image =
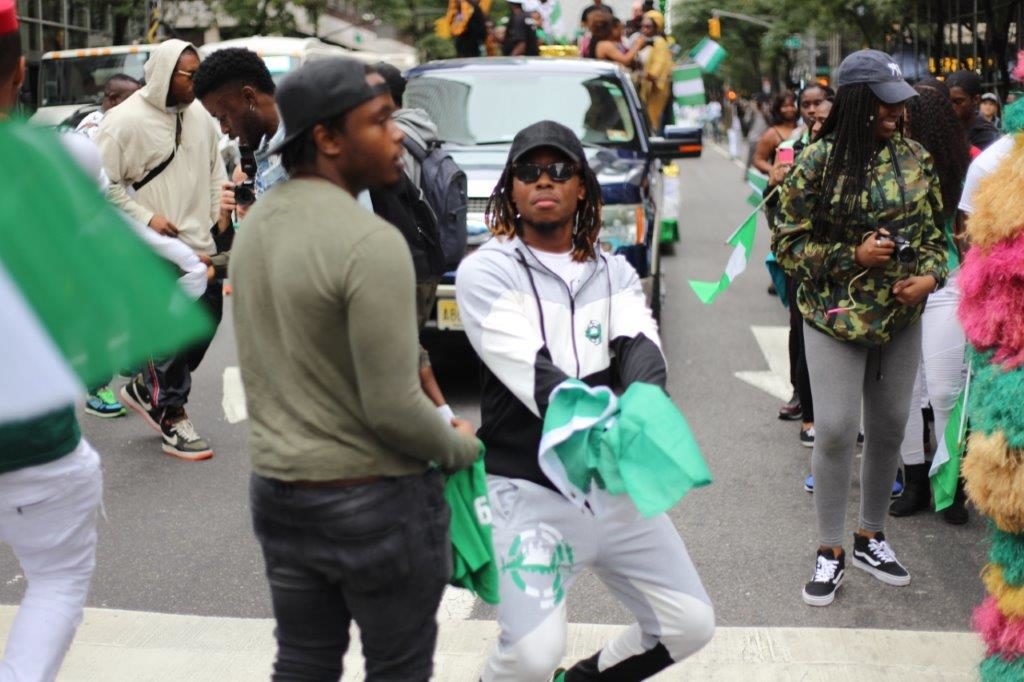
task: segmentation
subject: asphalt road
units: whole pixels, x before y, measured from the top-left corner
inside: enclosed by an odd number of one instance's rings
[[[815,545],[813,499],[801,486],[809,467],[809,450],[798,445],[796,424],[777,420],[778,399],[736,378],[734,372],[769,368],[750,327],[786,325],[786,311],[764,292],[769,280],[762,264],[768,248],[767,229],[761,226],[750,268],[711,306],[702,306],[685,283],[688,278],[716,280],[731,252],[722,242],[748,214],[741,170],[712,148],[699,160],[682,162],[681,244],[664,262],[667,293],[661,334],[670,366],[670,391],[694,430],[715,477],[714,485],[691,494],[671,513],[715,603],[720,625],[895,628],[925,630],[968,630],[970,611],[984,594],[978,575],[984,560],[984,525],[975,513],[966,527],[949,527],[934,513],[892,520],[886,534],[914,577],[906,588],[888,587],[851,568],[836,604],[823,610],[805,607],[798,593],[811,572]],[[100,547],[89,606],[203,615],[269,617],[269,598],[258,547],[251,533],[247,507],[249,465],[245,447],[247,425],[227,423],[222,405],[223,369],[237,364],[230,321],[225,322],[195,379],[189,411],[197,428],[216,448],[216,458],[200,463],[183,462],[161,454],[158,436],[134,416],[106,421],[81,415],[82,431],[104,457],[106,519],[100,522]],[[455,343],[435,348],[443,387],[457,411],[478,421],[475,365],[467,346]],[[631,617],[591,575],[584,575],[569,593],[569,620],[579,623],[627,623]],[[0,549],[0,603],[17,604],[25,584],[19,568],[6,546]],[[855,478],[848,519],[851,533],[859,500]],[[494,612],[478,603],[471,617],[488,619]]]

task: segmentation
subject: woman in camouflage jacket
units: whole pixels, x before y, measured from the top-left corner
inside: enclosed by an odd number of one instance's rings
[[[773,249],[780,264],[797,283],[797,304],[805,322],[805,349],[815,403],[815,438],[812,467],[820,543],[813,577],[803,590],[804,602],[818,607],[832,603],[846,568],[842,539],[862,402],[865,438],[861,478],[861,506],[858,530],[854,535],[853,564],[889,585],[909,585],[910,577],[884,538],[883,530],[920,355],[921,339],[919,321],[927,296],[944,282],[946,270],[941,191],[929,154],[920,145],[900,135],[905,101],[917,93],[905,82],[893,58],[879,51],[863,50],[846,57],[837,74],[839,88],[833,110],[818,140],[804,150],[782,188],[780,217],[773,234]]]

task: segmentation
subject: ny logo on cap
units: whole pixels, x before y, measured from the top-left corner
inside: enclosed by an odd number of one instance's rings
[[[895,78],[902,78],[902,73],[900,67],[895,63],[889,63],[888,66],[892,76]]]

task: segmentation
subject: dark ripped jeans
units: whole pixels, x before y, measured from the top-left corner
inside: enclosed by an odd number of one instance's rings
[[[438,629],[435,615],[450,574],[449,509],[443,497],[442,474],[432,471],[423,475],[389,478],[369,484],[344,488],[306,488],[255,475],[251,477],[250,497],[255,533],[262,547],[271,592],[278,646],[272,679],[276,682],[337,681],[341,677],[343,656],[348,647],[350,622],[354,619],[360,629],[367,681],[417,682],[430,680]]]

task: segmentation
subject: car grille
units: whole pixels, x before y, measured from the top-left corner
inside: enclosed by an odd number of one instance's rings
[[[474,198],[472,197],[468,199],[467,212],[471,214],[473,213],[477,213],[481,214],[485,212],[488,201],[488,198]]]

